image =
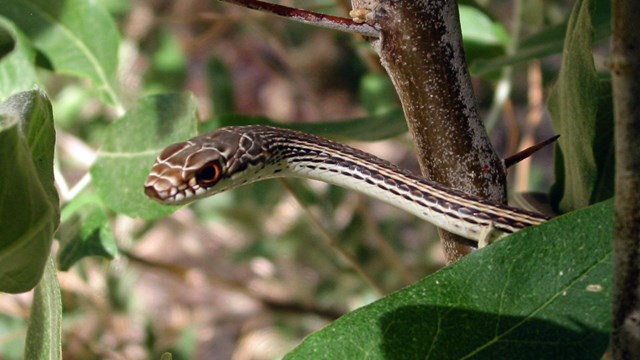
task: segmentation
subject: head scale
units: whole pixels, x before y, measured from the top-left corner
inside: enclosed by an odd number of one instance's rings
[[[243,127],[229,127],[220,129],[212,133],[196,137],[188,141],[168,146],[157,158],[144,185],[146,194],[154,200],[167,204],[185,204],[247,183],[247,173],[254,174],[264,168],[270,154],[260,135]]]

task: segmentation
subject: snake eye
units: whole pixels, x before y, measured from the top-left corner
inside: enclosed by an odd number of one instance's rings
[[[221,165],[217,162],[210,162],[201,167],[197,172],[195,176],[196,181],[199,186],[203,187],[208,187],[212,186],[220,179],[221,175]]]

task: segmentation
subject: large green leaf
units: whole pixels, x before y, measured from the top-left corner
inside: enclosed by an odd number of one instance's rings
[[[456,359],[470,358],[497,359],[600,359],[609,342],[611,289],[613,201],[607,202],[560,217],[538,227],[522,230],[503,240],[469,255],[458,262],[409,287],[344,316],[326,328],[310,336],[288,355],[287,359]]]
[[[55,135],[51,105],[46,95],[39,91],[29,91],[14,95],[0,105],[0,172],[0,253],[0,291],[16,293],[30,290],[37,284],[42,275],[54,233],[59,223],[59,199],[54,185],[53,170],[53,159]]]
[[[91,169],[92,181],[102,201],[110,208],[121,214],[149,219],[165,216],[175,211],[176,207],[161,205],[150,200],[145,196],[143,184],[155,159],[167,145],[188,139],[196,135],[196,101],[190,94],[168,94],[151,96],[139,100],[137,104],[121,118],[109,126],[105,134],[103,146],[98,153],[97,158]]]
[[[116,104],[120,103],[117,93],[116,76],[118,57],[119,35],[114,21],[98,1],[74,0],[3,0],[0,9],[0,14],[5,16],[15,23],[29,38],[37,49],[44,53],[57,72],[70,74],[91,79],[107,101]]]
[[[49,360],[62,359],[61,347],[62,345],[61,328],[62,318],[62,306],[60,290],[53,259],[49,258],[44,274],[35,290],[31,310],[26,340],[24,358],[31,360]]]
[[[57,234],[61,244],[58,254],[58,262],[61,270],[68,270],[74,263],[87,256],[98,256],[113,259],[117,253],[117,247],[105,208],[96,196],[92,194],[76,198],[63,209],[61,216],[62,223]]]
[[[556,182],[552,189],[552,199],[557,202],[553,205],[563,212],[583,207],[613,196],[613,121],[610,82],[601,80],[595,68],[592,52],[592,37],[591,14],[594,9],[590,0],[583,0],[576,3],[568,25],[562,65],[558,79],[549,97],[549,108],[555,133],[560,134],[556,154]]]
[[[32,89],[36,83],[36,76],[34,63],[35,53],[25,35],[12,23],[5,18],[0,16],[0,99],[3,99],[14,93]],[[4,49],[12,49],[5,54],[2,53]]]

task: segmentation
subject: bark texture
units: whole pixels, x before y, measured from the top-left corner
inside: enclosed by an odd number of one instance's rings
[[[414,138],[423,175],[444,185],[500,203],[506,203],[506,172],[500,157],[495,153],[478,113],[463,50],[457,3],[453,0],[352,0],[353,9],[365,9],[371,11],[366,20],[380,31],[380,38],[369,40],[377,52],[399,95],[410,131]],[[441,235],[449,263],[455,261],[470,250],[460,245],[465,240],[441,231]]]
[[[613,0],[613,26],[612,73],[615,119],[615,137],[616,149],[615,202],[616,214],[614,236],[614,295],[612,345],[613,357],[617,359],[640,359],[640,169],[640,96],[640,23],[637,18],[640,13],[640,2],[636,0]]]

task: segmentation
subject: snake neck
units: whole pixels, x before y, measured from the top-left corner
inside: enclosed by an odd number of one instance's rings
[[[388,162],[356,149],[308,134],[266,127],[259,130],[264,150],[270,155],[263,170],[271,174],[263,177],[293,176],[318,180],[354,190],[368,195],[405,210],[443,229],[470,239],[480,240],[489,227],[503,234],[512,233],[523,228],[541,223],[548,219],[543,215],[489,202],[419,177]]]

